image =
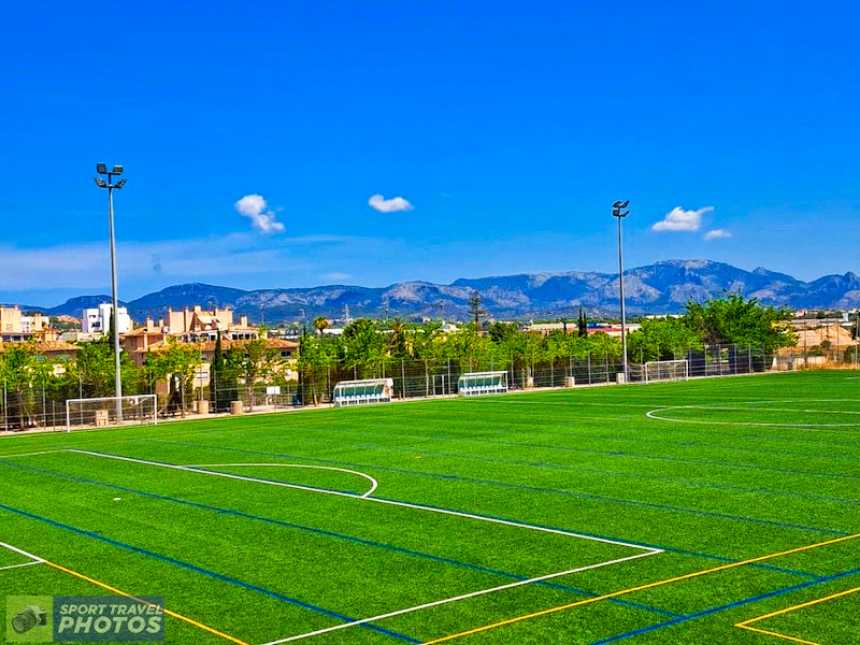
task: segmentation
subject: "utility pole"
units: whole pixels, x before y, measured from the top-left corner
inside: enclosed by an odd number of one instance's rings
[[[626,317],[624,286],[623,240],[622,220],[629,215],[629,210],[626,210],[629,205],[629,200],[624,201],[615,201],[612,206],[612,215],[617,218],[618,226],[618,251],[619,273],[619,287],[621,322],[622,354],[624,381],[626,384],[629,380],[629,370],[627,352]]]
[[[115,390],[116,422],[121,423],[123,419],[122,408],[121,353],[119,337],[118,310],[119,306],[118,293],[117,266],[115,232],[115,220],[113,202],[113,191],[121,189],[127,182],[126,177],[114,182],[114,178],[123,173],[123,166],[116,163],[109,172],[105,163],[99,162],[96,168],[98,175],[95,180],[98,187],[107,189],[111,271],[112,299],[113,334],[115,369]],[[103,176],[107,177],[106,181]]]

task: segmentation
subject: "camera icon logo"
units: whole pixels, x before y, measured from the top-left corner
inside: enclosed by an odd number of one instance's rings
[[[0,634],[0,642],[7,643],[40,643],[53,642],[53,620],[54,603],[53,596],[6,596],[5,634]]]
[[[47,625],[47,612],[43,610],[37,605],[31,605],[18,612],[12,619],[12,628],[18,634],[25,634],[36,627]]]

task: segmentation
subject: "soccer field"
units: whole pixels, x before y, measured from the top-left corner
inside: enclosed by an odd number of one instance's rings
[[[839,645],[860,642],[860,379],[849,371],[782,374],[455,399],[242,417],[97,431],[0,438],[0,587],[5,595],[105,595],[162,596],[168,613],[165,642],[221,644],[440,642],[485,643],[805,643]]]

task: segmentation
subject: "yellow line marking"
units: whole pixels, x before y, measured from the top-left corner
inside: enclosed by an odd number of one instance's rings
[[[777,632],[755,627],[743,627],[743,629],[784,640],[802,645],[822,645],[816,642],[805,640]]]
[[[808,607],[813,606],[856,593],[860,592],[860,586],[855,588],[831,594],[822,598],[795,605],[737,623],[735,627],[751,631],[762,633],[785,640],[806,645],[820,645],[817,643],[801,639],[777,632],[757,627],[752,627],[753,624],[781,615],[800,610]]]
[[[860,533],[837,538],[814,544],[765,555],[738,562],[730,563],[707,569],[649,583],[542,610],[493,623],[424,642],[424,645],[430,645],[454,640],[517,623],[534,618],[543,616],[637,592],[718,572],[737,568],[763,561],[790,555],[860,538]]]
[[[156,606],[131,594],[88,576],[63,566],[47,560],[42,560],[45,565],[94,585],[118,595],[128,598],[149,606]],[[198,629],[238,645],[250,645],[250,644],[226,633],[220,631],[210,626],[173,611],[163,608],[164,614],[194,627]]]

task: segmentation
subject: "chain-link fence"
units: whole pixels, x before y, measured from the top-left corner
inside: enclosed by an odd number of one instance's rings
[[[509,390],[520,390],[591,385],[615,384],[624,367],[619,356],[607,353],[558,357],[552,360],[531,360],[522,356],[498,356],[476,360],[441,359],[433,360],[385,359],[375,363],[354,364],[343,361],[333,361],[319,365],[303,365],[297,372],[297,381],[245,384],[240,379],[221,384],[192,379],[185,383],[164,383],[131,394],[157,394],[159,418],[177,418],[273,411],[331,404],[334,386],[340,381],[367,378],[390,378],[393,382],[393,394],[396,399],[426,398],[457,395],[458,378],[466,372],[506,371]],[[801,348],[782,349],[774,352],[758,346],[721,345],[660,356],[660,360],[686,360],[689,378],[807,369],[860,369],[860,349],[857,345],[817,347],[805,351]],[[43,429],[66,429],[66,399],[90,397],[85,386],[74,386],[68,393],[35,383],[15,387],[3,382],[0,403],[0,431]],[[644,356],[630,355],[630,364],[645,364]],[[635,383],[642,370],[630,370],[630,380]]]

